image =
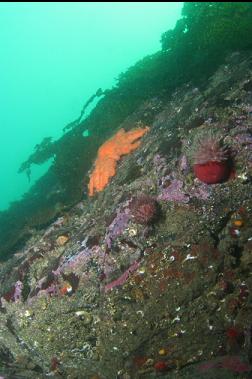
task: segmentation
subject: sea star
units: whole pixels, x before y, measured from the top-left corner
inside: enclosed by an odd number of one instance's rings
[[[124,155],[128,154],[140,146],[140,141],[136,141],[140,138],[149,130],[149,126],[144,128],[133,129],[127,132],[123,129],[121,129],[110,139],[103,144],[99,149],[97,158],[95,162],[95,167],[90,177],[90,180],[88,188],[89,190],[89,196],[93,196],[95,191],[99,192],[103,190],[108,183],[110,178],[115,175],[116,171],[116,165],[118,160]]]

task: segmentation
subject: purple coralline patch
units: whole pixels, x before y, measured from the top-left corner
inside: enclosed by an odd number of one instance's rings
[[[52,283],[52,284],[45,289],[41,289],[37,294],[38,297],[40,297],[44,295],[47,296],[52,297],[50,296],[55,296],[59,295],[59,289],[58,285]],[[32,299],[33,298],[29,299],[29,303],[31,304],[32,303]]]
[[[15,288],[13,296],[14,302],[21,300],[22,298],[23,283],[22,282],[18,280],[15,284]]]
[[[252,135],[248,133],[242,133],[244,134],[240,134],[235,137],[235,139],[239,144],[246,145],[252,145]]]
[[[60,281],[66,280],[71,284],[73,288],[73,293],[77,290],[80,278],[89,278],[93,267],[95,272],[98,268],[98,272],[99,271],[103,270],[105,263],[105,254],[103,250],[98,246],[92,246],[92,248],[88,248],[86,245],[86,238],[82,245],[83,249],[70,256],[62,257],[57,268],[50,273],[49,276],[41,278],[38,282],[35,290],[31,296],[29,302],[34,297],[46,295],[51,296],[55,296],[59,295],[60,291]],[[107,265],[106,266],[107,271],[109,271]]]
[[[229,370],[233,372],[240,373],[247,372],[251,371],[252,367],[249,364],[242,362],[239,356],[223,356],[212,361],[206,362],[199,366],[199,371],[204,372],[208,371],[209,369],[213,369],[220,368]]]
[[[236,154],[238,154],[242,151],[246,151],[247,156],[246,157],[248,164],[251,168],[252,162],[252,137],[251,128],[247,125],[240,125],[242,126],[237,126],[234,130],[234,140],[236,143]]]
[[[127,226],[130,219],[130,209],[128,208],[119,208],[121,209],[117,210],[117,214],[112,223],[108,226],[105,238],[105,241],[108,248],[111,249],[112,245],[112,241],[120,235],[121,235]]]
[[[94,246],[91,248],[86,247],[72,256],[68,257],[64,257],[63,261],[62,261],[57,269],[52,273],[57,277],[63,274],[70,274],[72,273],[78,276],[80,276],[84,273],[85,269],[91,261],[95,260],[99,265],[102,265],[104,260],[104,253],[99,246]]]
[[[156,154],[153,159],[153,163],[157,177],[159,175],[161,175],[162,171],[167,168],[167,163],[165,158],[158,154]]]
[[[180,169],[185,175],[189,173],[190,169],[189,163],[187,157],[184,155],[182,155],[179,161],[179,167]]]
[[[189,195],[185,194],[183,191],[183,183],[182,181],[177,179],[173,179],[170,185],[165,188],[161,188],[161,193],[158,197],[157,199],[160,200],[167,201],[171,201],[187,203],[189,200]]]
[[[140,264],[138,261],[136,261],[132,263],[132,264],[122,275],[113,281],[105,285],[104,290],[106,292],[107,292],[115,287],[120,286],[122,286],[128,279],[131,273],[135,272],[138,268]]]
[[[210,186],[206,184],[202,183],[201,182],[198,186],[194,186],[190,191],[190,197],[195,197],[202,200],[207,200],[211,194],[212,190]]]
[[[157,154],[154,158],[153,161],[157,177],[159,177],[158,182],[159,193],[156,200],[171,201],[184,203],[188,203],[191,198],[195,197],[199,199],[204,200],[208,199],[211,193],[211,188],[207,185],[203,183],[194,183],[194,185],[190,187],[186,193],[183,189],[184,185],[182,180],[178,178],[176,172],[172,172],[168,175],[164,175],[165,169],[167,172],[167,162],[164,158]],[[184,175],[188,174],[190,170],[190,166],[187,157],[183,154],[178,161],[178,166],[180,173]]]
[[[52,233],[56,229],[60,227],[64,224],[64,217],[59,217],[56,221],[51,224],[50,227],[47,228],[43,236],[43,238],[46,237]]]

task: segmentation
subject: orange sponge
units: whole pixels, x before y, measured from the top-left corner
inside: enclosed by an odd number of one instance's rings
[[[98,192],[103,190],[108,183],[110,178],[115,175],[116,171],[116,165],[118,160],[124,155],[128,154],[140,146],[140,141],[136,141],[140,138],[149,130],[149,126],[144,128],[139,128],[131,130],[127,132],[123,129],[121,129],[110,139],[103,144],[99,149],[97,158],[95,162],[95,167],[90,177],[90,181],[88,187],[90,196],[93,196],[96,190]]]

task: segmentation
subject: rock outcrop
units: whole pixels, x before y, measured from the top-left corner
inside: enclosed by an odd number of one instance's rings
[[[0,321],[0,375],[9,378],[43,378],[49,374],[53,377],[73,379],[150,378],[160,377],[167,378],[236,378],[242,372],[244,378],[250,378],[252,363],[252,310],[251,306],[252,224],[252,53],[233,53],[207,82],[196,88],[189,83],[178,89],[167,102],[156,97],[146,102],[117,128],[129,130],[148,120],[149,132],[142,137],[140,147],[119,161],[116,174],[104,190],[64,212],[48,227],[35,232],[22,249],[0,267],[1,298]],[[223,183],[207,184],[194,177],[191,159],[193,142],[201,132],[217,129],[230,154],[230,174]],[[151,223],[137,222],[138,218],[143,219],[150,210],[148,203],[141,211],[141,217],[133,217],[131,204],[136,195],[158,205]]]

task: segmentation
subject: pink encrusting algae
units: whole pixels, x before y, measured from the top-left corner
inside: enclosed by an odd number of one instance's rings
[[[136,261],[132,263],[132,264],[120,277],[109,283],[105,285],[104,291],[106,292],[114,288],[114,287],[121,286],[127,281],[131,273],[135,272],[138,268],[140,264],[138,261]]]

